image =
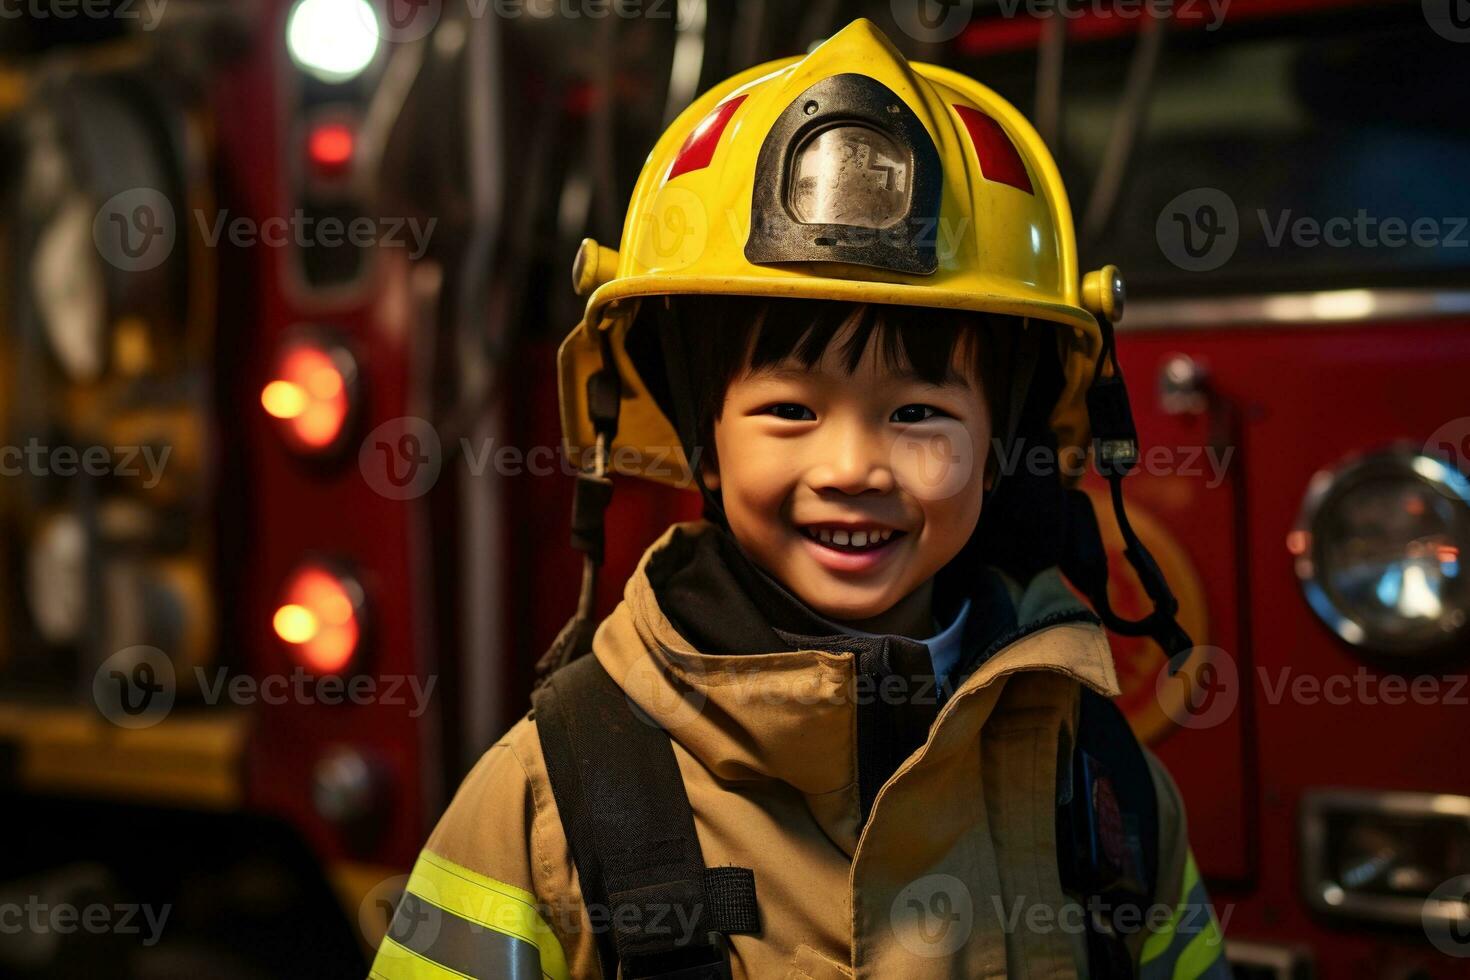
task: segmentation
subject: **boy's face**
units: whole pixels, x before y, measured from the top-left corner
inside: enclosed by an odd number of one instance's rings
[[[843,622],[879,617],[925,583],[963,547],[979,520],[991,421],[980,380],[956,359],[960,383],[934,385],[885,367],[876,350],[875,330],[855,371],[846,373],[839,352],[849,332],[842,331],[810,371],[793,359],[734,378],[713,429],[718,465],[703,468],[707,485],[721,491],[724,509],[735,538],[747,554],[817,612]]]

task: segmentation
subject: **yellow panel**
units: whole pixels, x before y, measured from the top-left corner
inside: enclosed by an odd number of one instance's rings
[[[237,808],[243,803],[242,760],[247,729],[247,715],[238,711],[214,711],[194,717],[174,715],[149,728],[132,730],[116,727],[92,710],[81,706],[45,707],[0,703],[0,738],[17,746],[17,778],[22,787],[32,791],[224,810]]]

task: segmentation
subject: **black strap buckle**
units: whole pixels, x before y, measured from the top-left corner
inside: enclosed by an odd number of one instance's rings
[[[706,943],[625,961],[621,965],[622,980],[732,980],[727,938],[720,933],[710,932]]]

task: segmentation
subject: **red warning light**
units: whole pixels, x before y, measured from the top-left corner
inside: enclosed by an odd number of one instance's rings
[[[325,177],[338,177],[350,170],[355,148],[355,135],[352,129],[343,123],[330,122],[316,125],[310,132],[307,145],[308,155],[313,167],[318,174]]]
[[[303,667],[320,674],[340,673],[352,662],[358,650],[362,635],[362,619],[365,600],[361,587],[353,580],[313,562],[298,567],[287,581],[272,619],[272,629]]]
[[[310,341],[298,341],[287,346],[277,358],[271,379],[262,389],[260,397],[262,408],[279,423],[278,428],[288,445],[298,453],[317,454],[335,449],[343,436],[354,406],[356,371],[354,360],[345,349],[337,345],[324,346]]]

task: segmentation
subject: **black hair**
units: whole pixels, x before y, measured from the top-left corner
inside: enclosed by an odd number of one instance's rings
[[[700,296],[671,297],[672,316],[665,325],[679,331],[695,418],[681,422],[670,391],[656,330],[657,318],[646,310],[627,338],[628,349],[651,392],[682,433],[692,420],[691,435],[705,457],[713,461],[713,429],[731,383],[743,372],[772,366],[790,357],[806,368],[812,368],[846,328],[853,328],[839,350],[845,371],[854,372],[875,332],[879,363],[892,370],[910,370],[923,381],[936,384],[967,379],[954,365],[964,365],[969,379],[979,380],[990,411],[993,433],[1005,433],[1010,399],[1011,366],[1021,321],[1017,317],[958,310],[807,299]],[[645,306],[665,302],[657,297],[644,300]]]

